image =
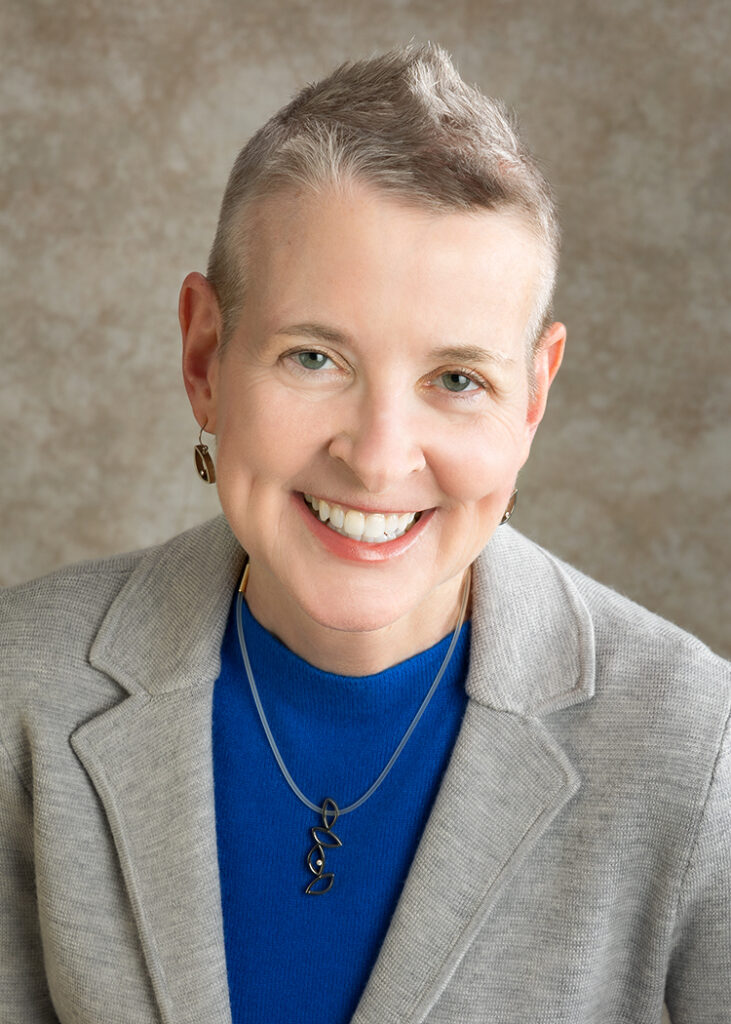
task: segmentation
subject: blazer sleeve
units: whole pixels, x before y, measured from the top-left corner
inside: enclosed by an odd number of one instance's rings
[[[680,892],[673,946],[666,992],[666,1000],[673,1024],[728,1024],[731,1012],[731,730],[728,722],[714,768],[700,825]]]
[[[32,802],[16,771],[4,746],[0,740],[0,1020],[5,1024],[59,1024],[51,1003],[45,974],[36,897],[33,848]]]

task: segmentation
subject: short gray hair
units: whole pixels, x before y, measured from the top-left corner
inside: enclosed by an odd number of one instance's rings
[[[210,255],[207,276],[216,291],[223,316],[222,347],[227,343],[240,317],[246,286],[246,264],[252,208],[256,203],[278,193],[305,188],[316,190],[357,180],[413,204],[439,211],[502,210],[518,212],[544,250],[541,279],[528,331],[530,353],[551,321],[551,306],[558,261],[560,235],[552,189],[518,134],[515,118],[500,101],[489,98],[463,81],[443,48],[429,43],[396,48],[373,58],[344,63],[322,81],[305,86],[293,100],[270,118],[241,150],[232,169],[222,203],[216,236]]]

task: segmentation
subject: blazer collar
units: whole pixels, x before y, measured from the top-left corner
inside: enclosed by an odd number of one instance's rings
[[[475,564],[473,572],[473,633],[467,690],[471,699],[496,709],[522,715],[543,715],[584,701],[593,696],[595,680],[595,648],[593,622],[589,611],[565,566],[547,552],[506,525],[498,529]]]
[[[144,692],[154,695],[213,685],[220,671],[220,649],[234,589],[242,572],[244,553],[222,515],[148,552],[141,560],[109,609],[90,652],[90,664],[113,677],[130,693]]]

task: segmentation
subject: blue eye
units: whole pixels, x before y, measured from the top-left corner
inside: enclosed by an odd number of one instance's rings
[[[317,370],[323,368],[330,360],[328,356],[321,352],[314,350],[312,351],[301,351],[296,353],[296,358],[303,367],[309,370]]]
[[[445,389],[452,392],[463,392],[469,390],[473,390],[479,387],[477,383],[469,377],[464,374],[456,372],[445,372],[438,377],[442,382]]]

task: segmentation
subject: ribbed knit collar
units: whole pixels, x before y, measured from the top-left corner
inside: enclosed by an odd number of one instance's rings
[[[355,677],[329,673],[313,666],[293,652],[257,622],[244,600],[242,607],[242,620],[247,647],[256,683],[265,704],[274,703],[287,706],[295,712],[306,711],[309,715],[320,714],[331,720],[356,717],[362,720],[387,717],[400,720],[405,713],[414,713],[431,685],[447,652],[452,633],[433,646],[396,665],[376,674]],[[469,642],[469,623],[464,623],[459,645],[453,656],[457,661],[460,647]]]

